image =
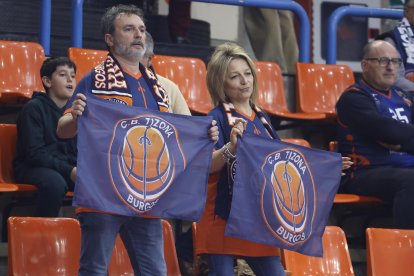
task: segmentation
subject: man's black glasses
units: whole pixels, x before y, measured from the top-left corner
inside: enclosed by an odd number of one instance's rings
[[[402,59],[400,58],[393,58],[383,57],[379,57],[377,58],[366,58],[363,60],[368,60],[377,61],[380,65],[381,66],[385,67],[387,66],[391,63],[392,65],[400,67],[402,64]]]

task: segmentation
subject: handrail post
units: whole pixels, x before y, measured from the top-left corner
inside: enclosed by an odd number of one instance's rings
[[[333,12],[329,18],[328,22],[327,39],[327,49],[326,64],[336,64],[336,60],[337,50],[336,52],[337,42],[336,31],[340,21],[344,16],[350,15],[362,17],[385,18],[401,19],[403,16],[403,11],[395,9],[369,8],[364,7],[344,6],[337,9]]]
[[[72,47],[81,48],[82,48],[83,28],[83,0],[72,0]]]
[[[42,46],[44,50],[46,56],[51,54],[50,53],[50,49],[51,29],[51,0],[42,0],[41,5],[41,14],[40,35],[40,43]]]

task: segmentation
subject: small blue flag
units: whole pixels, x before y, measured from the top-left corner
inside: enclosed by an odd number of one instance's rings
[[[238,140],[237,151],[237,161],[231,210],[227,223],[225,235],[286,249],[313,256],[323,256],[322,237],[333,202],[334,197],[339,187],[342,167],[341,154],[313,149],[287,143],[277,140],[273,140],[246,133]]]

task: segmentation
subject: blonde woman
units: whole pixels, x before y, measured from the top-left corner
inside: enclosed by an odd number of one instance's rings
[[[236,145],[238,136],[242,136],[244,132],[253,133],[257,135],[275,139],[279,139],[271,125],[269,117],[256,106],[255,102],[258,93],[255,67],[252,61],[241,47],[232,43],[226,43],[217,47],[210,60],[207,71],[207,85],[215,107],[209,114],[214,117],[219,128],[219,140],[216,145],[216,150],[213,154],[213,158],[211,170],[213,174],[210,178],[205,212],[197,228],[197,254],[206,254],[209,270],[209,275],[233,275],[233,265],[235,256],[239,256],[246,260],[256,275],[285,275],[279,256],[279,249],[274,247],[255,243],[223,235],[226,221],[230,211],[233,179],[235,165]]]

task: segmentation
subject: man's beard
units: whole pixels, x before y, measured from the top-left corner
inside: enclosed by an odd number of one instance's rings
[[[141,60],[145,52],[145,49],[140,50],[131,48],[128,48],[123,45],[116,45],[114,48],[115,53],[119,55],[128,59],[131,59],[139,61]]]

